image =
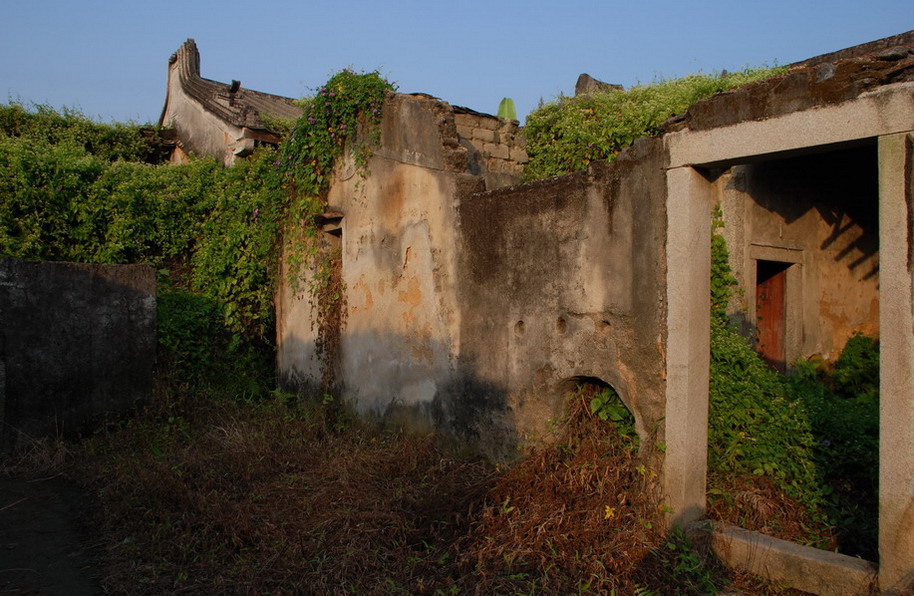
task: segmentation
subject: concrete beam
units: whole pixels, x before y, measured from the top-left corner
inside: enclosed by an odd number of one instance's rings
[[[730,163],[765,155],[776,155],[818,146],[835,144],[897,133],[908,130],[914,122],[914,83],[901,83],[882,87],[863,94],[853,101],[791,113],[783,116],[762,121],[747,121],[731,126],[702,131],[683,130],[665,135],[664,140],[669,156],[669,167],[673,168],[687,165],[708,166]]]
[[[694,169],[686,167],[667,171],[667,317],[666,391],[664,489],[667,502],[672,508],[671,522],[680,526],[704,516],[705,504],[708,433],[708,403],[710,320],[710,254],[712,185]]]
[[[880,559],[879,582],[883,594],[909,594],[914,592],[914,303],[912,290],[914,262],[912,212],[914,197],[911,178],[914,167],[912,134],[896,134],[880,138],[878,149],[879,170],[880,286],[880,432],[879,543]]]

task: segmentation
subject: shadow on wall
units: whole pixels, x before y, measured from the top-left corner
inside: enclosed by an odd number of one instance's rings
[[[455,445],[500,460],[516,457],[519,438],[515,414],[508,401],[508,390],[503,385],[480,377],[473,362],[448,358],[450,347],[439,341],[425,339],[419,351],[416,337],[371,332],[352,334],[344,333],[341,357],[349,374],[336,374],[338,381],[330,392],[340,397],[359,414],[382,425],[417,433],[436,432]],[[283,390],[305,397],[323,396],[313,342],[304,342],[295,338],[285,338],[281,349],[290,353],[311,355],[311,373],[295,368],[279,372],[280,384]]]
[[[126,411],[152,394],[156,346],[156,292],[154,271],[149,267],[137,265],[100,265],[48,262],[30,262],[0,257],[0,430],[4,447],[10,447],[22,438],[72,434],[106,414]]]
[[[644,418],[645,412],[634,406],[628,384],[621,378],[611,385],[602,375],[584,374],[552,378],[543,382],[531,377],[521,386],[510,386],[483,377],[480,373],[482,365],[467,358],[448,360],[448,347],[437,341],[426,341],[422,350],[416,350],[416,337],[370,332],[345,335],[341,351],[347,372],[334,376],[342,380],[330,391],[352,407],[358,414],[387,426],[417,433],[438,433],[456,445],[498,460],[509,460],[517,456],[523,442],[545,439],[565,413],[565,400],[581,386],[612,389],[619,397],[644,445],[652,444],[657,426]],[[305,397],[321,398],[324,392],[317,363],[312,355],[310,373],[299,368],[280,372],[280,383],[283,390]],[[287,338],[281,348],[295,354],[317,354],[313,342]]]
[[[870,279],[878,276],[878,163],[875,143],[865,146],[824,153],[765,162],[748,166],[748,193],[759,207],[776,214],[789,226],[797,222],[813,210],[832,231],[815,248],[828,253],[835,262],[843,263],[861,279]]]

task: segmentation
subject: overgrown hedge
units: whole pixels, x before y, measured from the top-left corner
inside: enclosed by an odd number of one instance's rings
[[[613,160],[618,152],[633,143],[635,139],[659,133],[661,124],[669,118],[684,111],[696,101],[750,82],[767,78],[785,72],[783,68],[761,68],[726,74],[714,75],[699,74],[632,87],[629,91],[608,91],[573,97],[562,97],[539,107],[527,117],[524,131],[530,160],[525,169],[525,177],[532,180],[570,173],[585,168],[592,160]]]
[[[227,169],[212,159],[195,159],[184,165],[166,165],[167,147],[157,130],[135,126],[98,124],[73,111],[56,112],[41,106],[31,110],[17,104],[0,106],[0,254],[24,259],[111,263],[145,263],[158,269],[160,284],[160,342],[166,352],[165,359],[188,378],[231,376],[220,370],[219,362],[237,362],[233,375],[255,380],[244,385],[264,390],[272,388],[274,311],[273,296],[277,281],[279,254],[287,223],[297,233],[284,235],[296,241],[292,253],[298,266],[307,261],[325,266],[316,247],[313,216],[321,212],[334,161],[341,155],[352,132],[365,131],[362,144],[354,143],[357,163],[366,164],[371,125],[379,123],[384,94],[393,87],[376,73],[360,74],[347,70],[335,75],[314,97],[301,101],[305,115],[291,126],[288,140],[278,149],[263,148]],[[215,351],[202,350],[199,337],[185,337],[182,326],[191,325],[200,316]]]

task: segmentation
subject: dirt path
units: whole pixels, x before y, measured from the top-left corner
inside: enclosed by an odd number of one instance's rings
[[[0,478],[0,594],[13,594],[77,596],[103,594],[98,577],[98,557],[94,550],[88,511],[88,498],[72,483],[59,476],[47,478]]]

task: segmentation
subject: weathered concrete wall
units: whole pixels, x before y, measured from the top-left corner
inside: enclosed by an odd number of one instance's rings
[[[146,266],[126,265],[122,266],[22,261],[0,257],[0,372],[0,394],[2,433],[7,443],[16,441],[21,434],[30,437],[69,433],[107,413],[125,411],[138,401],[151,397],[156,346],[156,307],[154,270]]]
[[[521,438],[543,433],[545,421],[560,417],[563,398],[579,378],[597,378],[614,387],[635,416],[640,434],[655,431],[663,414],[663,343],[664,313],[663,302],[665,214],[665,185],[659,141],[647,139],[622,154],[614,164],[597,163],[584,172],[474,196],[461,204],[461,362],[482,385],[500,389],[501,395],[488,400],[492,421],[499,413]],[[505,403],[503,412],[497,413],[498,399]]]
[[[350,163],[342,163],[328,197],[328,210],[342,213],[341,242],[347,318],[340,339],[339,391],[363,413],[398,420],[415,428],[436,428],[497,457],[512,454],[519,437],[538,435],[559,414],[563,397],[578,377],[598,378],[616,388],[636,415],[639,432],[654,431],[662,415],[662,311],[664,189],[659,142],[647,141],[628,151],[613,165],[598,164],[574,176],[485,193],[485,174],[471,175],[469,150],[457,140],[455,115],[448,105],[428,97],[394,95],[385,103],[380,145],[369,163],[370,177],[361,181]],[[280,373],[287,387],[314,386],[320,378],[314,310],[306,290],[296,296],[285,286],[278,300]]]
[[[458,144],[453,112],[449,105],[425,96],[390,95],[384,106],[380,143],[368,165],[370,175],[362,180],[349,160],[339,166],[335,182],[328,195],[328,209],[342,213],[341,241],[347,317],[340,341],[339,391],[363,413],[378,417],[403,418],[404,424],[431,426],[435,401],[453,385],[459,342],[459,311],[456,304],[456,261],[457,207],[460,196],[483,188],[483,178],[467,174],[467,150]],[[305,290],[295,297],[287,286],[279,298],[279,367],[284,383],[290,387],[313,385],[321,378],[316,346],[315,310]]]
[[[802,357],[817,355],[827,359],[835,359],[855,330],[871,336],[879,336],[878,264],[878,177],[875,145],[860,147],[734,167],[715,182],[721,189],[725,226],[722,231],[728,242],[732,267],[743,291],[734,294],[730,313],[749,337],[754,337],[757,316],[755,310],[756,262],[760,260],[791,263],[787,269],[786,358],[788,363]]]

